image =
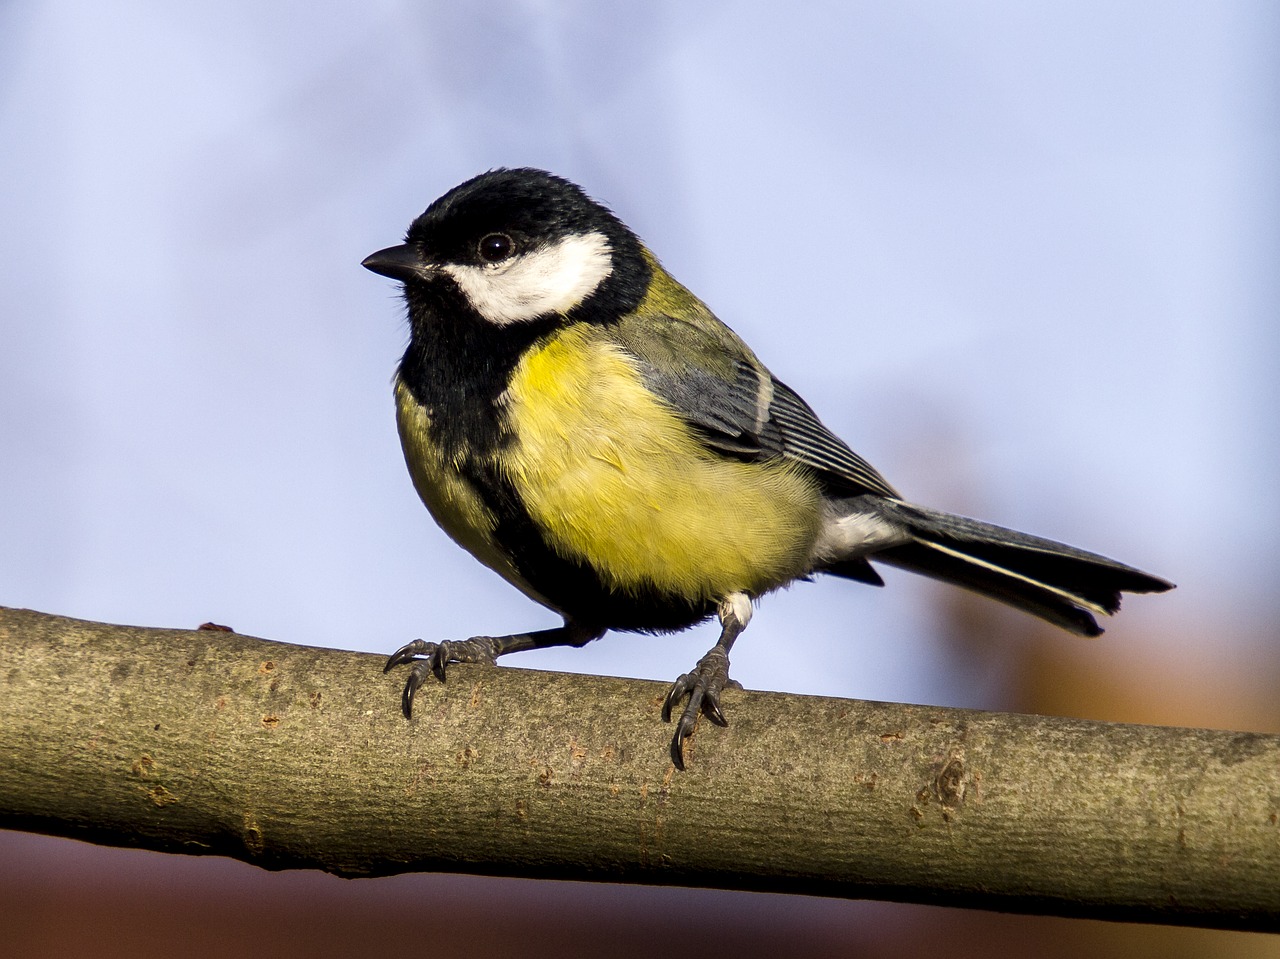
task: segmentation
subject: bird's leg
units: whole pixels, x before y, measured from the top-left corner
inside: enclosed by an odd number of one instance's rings
[[[402,695],[402,709],[406,718],[411,718],[414,695],[431,674],[441,681],[445,680],[447,666],[454,663],[476,663],[494,665],[498,657],[511,653],[554,646],[580,647],[602,635],[605,630],[567,621],[562,627],[526,633],[494,637],[478,636],[463,640],[432,642],[417,639],[403,646],[389,657],[384,668],[384,673],[407,662],[412,664]]]
[[[679,677],[669,691],[663,705],[662,716],[664,721],[670,722],[673,708],[688,695],[688,701],[679,719],[670,747],[672,760],[677,769],[684,769],[683,744],[692,732],[699,714],[704,714],[717,725],[728,726],[718,701],[720,693],[729,683],[729,652],[738,635],[745,629],[752,615],[751,599],[744,593],[738,592],[729,595],[719,603],[718,617],[722,627],[721,635],[715,646],[700,659],[694,670]]]

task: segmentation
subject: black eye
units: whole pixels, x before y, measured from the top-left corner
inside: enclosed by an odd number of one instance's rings
[[[511,237],[505,234],[497,233],[492,233],[485,236],[480,240],[477,250],[480,258],[489,263],[497,263],[510,257],[515,252],[515,244]]]

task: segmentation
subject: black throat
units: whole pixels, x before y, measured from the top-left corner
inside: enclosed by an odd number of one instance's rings
[[[399,378],[430,417],[433,438],[448,455],[494,449],[504,441],[498,401],[523,353],[564,321],[554,317],[497,328],[454,300],[447,291],[412,284],[406,291],[412,337],[399,365]]]

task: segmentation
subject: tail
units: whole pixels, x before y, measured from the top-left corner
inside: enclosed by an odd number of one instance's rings
[[[978,592],[1039,617],[1076,634],[1095,637],[1103,632],[1093,614],[1113,614],[1119,610],[1122,592],[1149,593],[1171,590],[1174,584],[1109,558],[1049,540],[968,518],[889,499],[880,499],[877,506],[887,520],[905,529],[912,541],[875,552],[871,558]]]

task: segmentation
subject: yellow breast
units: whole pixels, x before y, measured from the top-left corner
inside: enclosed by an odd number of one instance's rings
[[[672,409],[645,388],[635,361],[596,328],[580,325],[567,328],[519,362],[505,397],[517,440],[503,457],[503,468],[550,544],[563,555],[589,563],[609,586],[627,592],[655,589],[711,602],[739,589],[755,596],[803,574],[819,522],[819,493],[809,477],[781,461],[749,463],[728,459],[706,450]]]

